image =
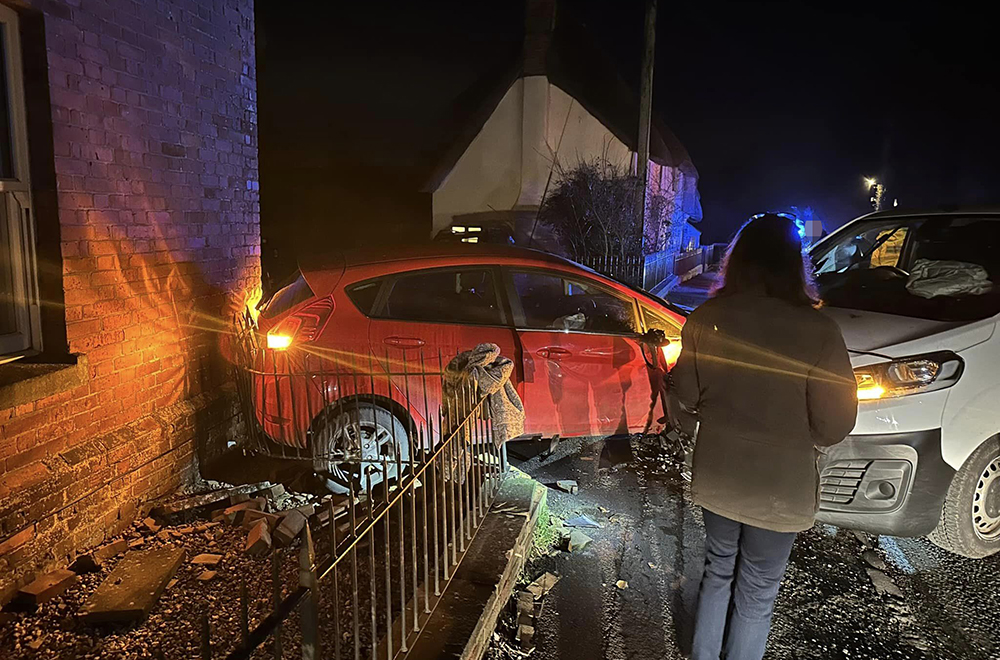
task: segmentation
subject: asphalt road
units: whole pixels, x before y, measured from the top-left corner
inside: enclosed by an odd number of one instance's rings
[[[527,569],[529,579],[550,570],[563,578],[548,596],[536,624],[536,658],[679,659],[690,645],[692,617],[703,560],[703,530],[700,512],[690,504],[684,479],[659,449],[634,440],[622,447],[600,441],[563,441],[551,457],[511,462],[546,485],[561,479],[577,479],[581,490],[575,497],[552,488],[549,492],[550,511],[564,520],[585,513],[603,526],[585,530],[595,541],[579,553],[558,553],[533,559]],[[983,659],[1000,658],[1000,556],[976,561],[950,555],[922,539],[873,538],[821,525],[799,536],[778,599],[767,659]],[[869,575],[873,565],[885,571],[875,574],[880,590]]]

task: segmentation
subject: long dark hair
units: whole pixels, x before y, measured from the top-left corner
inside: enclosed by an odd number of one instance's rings
[[[728,249],[723,265],[720,283],[713,292],[713,297],[721,297],[746,292],[777,298],[795,305],[806,306],[818,306],[820,302],[811,275],[812,269],[803,253],[801,239],[795,222],[792,218],[774,213],[767,213],[753,218],[742,227]]]

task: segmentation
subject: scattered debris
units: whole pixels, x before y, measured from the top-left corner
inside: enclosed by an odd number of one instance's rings
[[[253,498],[229,506],[223,509],[216,511],[212,514],[212,519],[216,521],[224,519],[231,523],[235,522],[236,517],[239,512],[248,509],[262,510],[264,502],[263,498]]]
[[[878,553],[871,549],[865,549],[862,553],[861,557],[867,564],[873,568],[883,572],[887,571],[888,567],[884,560],[878,555]]]
[[[877,543],[876,538],[866,532],[856,530],[852,530],[852,533],[865,548],[874,548]]]
[[[42,635],[27,643],[27,646],[34,650],[38,650],[41,646],[46,636]]]
[[[542,599],[558,582],[561,578],[549,572],[546,572],[529,585],[526,589],[532,596],[534,600]]]
[[[78,580],[78,575],[71,570],[60,569],[45,574],[20,589],[17,595],[18,602],[26,605],[35,606],[63,592]]]
[[[579,550],[582,550],[593,541],[593,539],[579,530],[573,530],[568,536],[564,537],[565,548],[569,552],[575,552]]]
[[[231,505],[238,502],[232,501],[241,497],[248,499],[247,491],[259,490],[259,486],[250,487],[243,486],[234,488],[221,489],[177,500],[157,506],[151,512],[153,517],[161,519],[200,508],[227,502]]]
[[[628,582],[624,580],[618,580],[616,584],[617,588],[621,590],[624,590],[628,588]]]
[[[252,556],[259,556],[265,554],[271,549],[272,541],[269,529],[269,522],[265,519],[260,519],[251,529],[247,537],[245,547],[245,552]]]
[[[593,528],[600,528],[601,525],[586,515],[580,515],[565,521],[563,524],[566,527]]]
[[[268,531],[275,529],[280,522],[282,516],[252,509],[248,509],[239,512],[234,522],[238,525],[245,529],[250,530],[260,521],[264,520],[268,527]]]
[[[165,543],[170,542],[173,537],[169,530],[162,529],[155,535],[158,539]]]
[[[105,560],[113,558],[126,551],[128,547],[128,541],[124,539],[119,539],[97,549],[93,553],[94,558],[99,565]]]
[[[130,552],[119,563],[114,570],[85,602],[80,611],[81,619],[89,623],[118,622],[130,622],[144,619],[154,606],[183,559],[184,549],[170,546],[165,546],[157,549]]]
[[[172,578],[167,584],[166,589],[169,590],[173,588],[178,582],[177,578]]]
[[[648,562],[648,566],[650,569],[655,570],[657,569],[657,565],[656,564],[652,562]]]
[[[275,530],[272,536],[274,541],[281,545],[288,545],[294,540],[304,527],[308,519],[300,510],[294,509],[286,512],[281,518],[281,521]]]
[[[128,549],[136,549],[142,546],[145,542],[145,538],[141,537],[128,542]]]
[[[903,593],[899,588],[886,573],[873,568],[867,567],[866,570],[877,592],[881,595],[889,595],[898,598],[903,598]]]
[[[213,579],[217,576],[218,572],[213,570],[206,570],[199,574],[196,579],[200,581],[205,582],[209,581]]]
[[[152,517],[148,517],[143,520],[143,524],[147,530],[154,534],[160,531],[162,526]]]
[[[518,626],[518,632],[516,638],[520,643],[522,650],[527,650],[533,647],[533,640],[535,632],[535,627],[528,625],[522,624]]]
[[[558,480],[555,485],[558,489],[573,495],[576,495],[578,492],[578,483],[574,480]]]
[[[191,561],[192,564],[208,566],[214,567],[220,563],[223,557],[223,555],[207,553],[196,555]]]
[[[551,456],[555,451],[559,444],[560,440],[559,436],[555,436],[548,439],[546,447],[539,453],[542,458],[547,458]]]
[[[286,490],[283,484],[278,483],[262,489],[256,492],[254,496],[261,496],[275,500],[280,498],[286,495]]]

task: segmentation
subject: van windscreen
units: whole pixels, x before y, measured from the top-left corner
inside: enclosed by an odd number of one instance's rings
[[[984,215],[957,216],[914,216],[874,219],[847,227],[816,246],[811,255],[821,296],[826,305],[943,321],[973,321],[1000,314],[1000,216]]]

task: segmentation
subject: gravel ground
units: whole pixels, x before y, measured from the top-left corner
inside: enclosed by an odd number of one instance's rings
[[[542,483],[552,484],[559,479],[577,479],[581,489],[576,497],[551,488],[548,507],[563,520],[583,512],[601,523],[602,529],[585,530],[595,541],[582,552],[542,554],[528,563],[526,581],[549,570],[562,576],[536,622],[534,658],[681,658],[690,646],[693,613],[702,566],[704,533],[700,513],[690,503],[686,484],[672,462],[657,448],[634,439],[629,449],[610,451],[603,441],[564,441],[550,458],[533,458],[517,465]],[[767,658],[778,660],[845,658],[860,659],[987,659],[1000,657],[1000,637],[993,632],[1000,610],[1000,556],[976,561],[954,557],[922,539],[873,538],[821,525],[799,536],[778,598]],[[495,660],[521,657],[508,641],[513,628],[509,622],[501,626],[489,656]],[[898,589],[899,597],[884,591]],[[869,573],[875,572],[878,588]]]
[[[0,659],[66,658],[122,659],[143,658],[201,658],[202,615],[208,613],[213,656],[219,659],[235,649],[240,639],[240,584],[246,581],[250,630],[272,611],[271,556],[251,557],[244,553],[246,531],[223,523],[209,529],[174,535],[168,543],[184,548],[184,559],[172,582],[145,621],[135,625],[86,625],[76,618],[77,611],[125,555],[105,561],[97,572],[81,574],[79,582],[31,612],[4,613],[0,625]],[[372,642],[371,576],[375,576],[375,635],[384,640],[387,618],[386,589],[389,585],[392,617],[398,620],[403,595],[408,600],[414,595],[410,543],[414,526],[418,535],[418,576],[422,581],[422,489],[417,490],[416,517],[411,525],[411,502],[406,499],[403,530],[406,558],[404,578],[399,577],[400,520],[395,514],[376,524],[373,544],[366,540],[357,545],[358,639],[363,658],[369,655]],[[338,641],[344,657],[353,657],[354,634],[352,565],[349,554],[336,569],[336,590],[331,576],[321,582],[319,616],[322,657],[332,657]],[[301,542],[297,539],[291,546],[277,550],[283,596],[297,589]],[[297,610],[288,618],[281,629],[284,657],[301,656],[300,618]],[[224,555],[212,580],[204,582],[197,579],[206,568],[190,563],[201,552]],[[141,551],[167,544],[138,522],[122,537],[132,541],[143,538]],[[314,532],[314,546],[318,565],[329,558],[331,543],[328,527]],[[190,517],[162,529],[175,531],[207,524],[208,517]],[[294,508],[313,498],[297,494],[282,501],[280,509]],[[255,652],[253,658],[272,658],[271,640]],[[387,569],[386,547],[391,549]]]

